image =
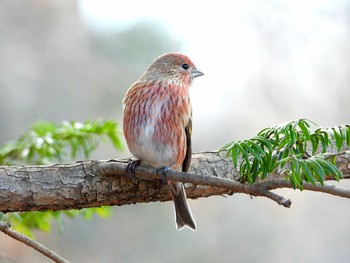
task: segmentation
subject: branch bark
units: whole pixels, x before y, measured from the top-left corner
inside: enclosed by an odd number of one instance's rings
[[[166,201],[171,199],[166,185],[161,184],[155,169],[146,165],[142,165],[135,170],[139,181],[135,184],[126,174],[125,170],[129,159],[101,161],[85,161],[69,164],[60,164],[48,166],[24,166],[0,167],[0,212],[51,210],[78,209],[85,207],[92,207],[110,205],[121,205],[142,202]],[[283,179],[283,175],[277,170],[269,176],[268,180],[251,185],[240,183],[238,172],[233,168],[231,160],[214,152],[194,153],[190,173],[182,173],[173,171],[167,172],[167,180],[182,181],[186,183],[187,196],[194,199],[214,195],[231,195],[235,193],[245,193],[254,196],[263,196],[271,199],[288,208],[292,202],[269,190],[280,188],[292,188],[291,184]],[[343,197],[350,198],[350,190],[327,186],[304,184],[304,190],[318,191]],[[336,153],[338,166],[346,179],[350,177],[350,153],[346,152]],[[326,179],[331,180],[331,175]]]

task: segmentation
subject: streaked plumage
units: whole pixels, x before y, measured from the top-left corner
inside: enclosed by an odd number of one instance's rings
[[[176,53],[167,53],[157,58],[148,68],[142,77],[129,88],[124,98],[124,115],[123,128],[125,137],[130,151],[137,159],[144,161],[154,167],[169,166],[175,170],[187,172],[190,166],[191,151],[192,112],[189,94],[189,89],[192,83],[194,77],[204,75],[195,66],[187,56]],[[177,228],[180,229],[186,225],[194,230],[196,227],[187,203],[184,188],[182,183],[169,183],[175,206]]]

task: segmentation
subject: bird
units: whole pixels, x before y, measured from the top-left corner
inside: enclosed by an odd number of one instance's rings
[[[130,151],[137,160],[129,163],[128,168],[134,171],[136,166],[144,162],[155,168],[165,175],[169,168],[177,171],[188,172],[190,167],[192,150],[191,144],[192,122],[192,108],[189,94],[189,90],[193,82],[194,78],[204,75],[194,64],[189,57],[183,54],[170,52],[163,54],[155,59],[146,70],[139,80],[132,84],[125,94],[123,101],[123,130],[128,147]],[[196,224],[189,207],[187,203],[185,190],[183,182],[172,182],[168,181],[171,195],[174,205],[176,226],[179,231],[186,226],[192,230],[196,230]]]

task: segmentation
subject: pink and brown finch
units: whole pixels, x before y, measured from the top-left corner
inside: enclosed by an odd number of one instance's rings
[[[129,150],[139,161],[143,161],[154,167],[162,168],[169,167],[174,170],[186,172],[189,170],[191,158],[191,146],[192,112],[189,94],[189,89],[194,78],[204,75],[195,66],[187,56],[176,53],[167,53],[157,58],[147,69],[141,78],[132,85],[127,92],[123,100],[124,112],[123,129]],[[176,225],[179,230],[186,226],[194,230],[197,228],[186,200],[186,196],[183,183],[168,181],[175,207]]]

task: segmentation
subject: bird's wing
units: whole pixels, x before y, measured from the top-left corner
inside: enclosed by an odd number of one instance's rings
[[[191,162],[191,158],[192,150],[191,143],[192,125],[192,113],[190,117],[190,118],[185,128],[186,142],[186,153],[182,166],[182,171],[184,172],[188,172],[190,167]]]

